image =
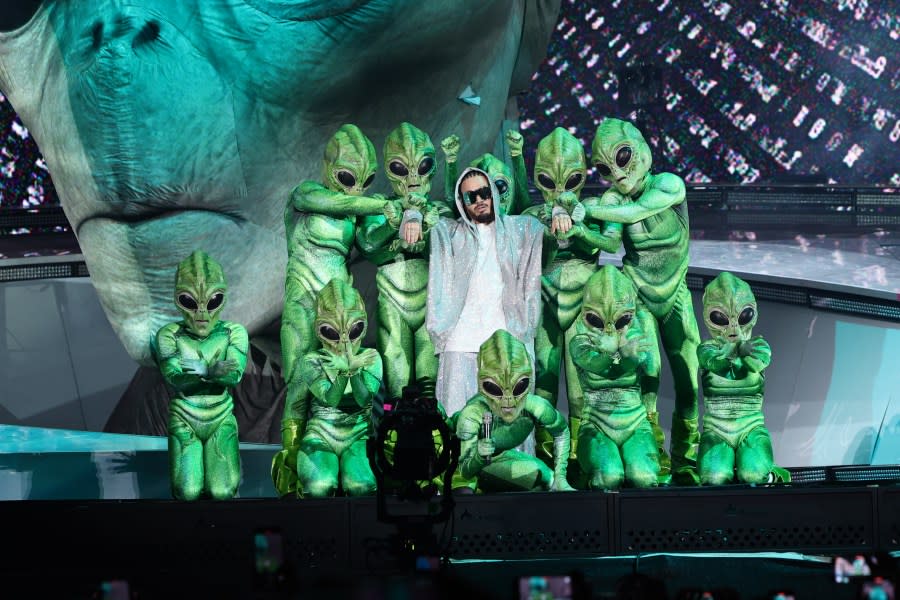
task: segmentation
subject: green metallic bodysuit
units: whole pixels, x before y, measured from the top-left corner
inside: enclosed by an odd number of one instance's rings
[[[239,324],[219,320],[219,315],[225,303],[225,280],[220,266],[205,253],[197,251],[179,265],[176,280],[176,304],[184,316],[184,321],[167,324],[157,332],[153,349],[164,379],[174,392],[169,404],[168,436],[171,486],[174,498],[182,500],[196,500],[205,492],[215,499],[228,499],[235,495],[240,479],[240,466],[237,423],[233,413],[233,402],[230,389],[240,382],[246,365],[249,343],[247,331]]]

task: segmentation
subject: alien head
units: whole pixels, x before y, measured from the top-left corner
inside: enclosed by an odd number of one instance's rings
[[[472,161],[469,166],[487,172],[494,183],[500,196],[498,200],[499,207],[504,214],[508,214],[514,198],[515,192],[512,173],[506,162],[499,159],[492,154],[487,153]]]
[[[651,168],[652,158],[649,146],[638,129],[628,122],[613,118],[605,118],[598,127],[592,145],[592,161],[601,176],[623,195],[630,196],[640,193],[643,189],[645,178]]]
[[[334,134],[325,147],[322,176],[324,184],[329,189],[353,196],[361,195],[373,182],[377,168],[377,159],[374,146],[358,127],[352,124],[345,124]]]
[[[587,165],[584,150],[579,140],[567,130],[558,127],[539,142],[536,152],[534,171],[534,181],[536,186],[542,193],[545,203],[554,203],[562,192],[568,191],[578,195],[585,184],[586,179]]]
[[[435,149],[430,137],[426,133],[409,123],[404,122],[389,133],[385,141],[383,152],[386,174],[396,196],[404,196],[411,191],[426,195],[430,194],[431,180],[435,172]]]
[[[757,320],[757,303],[750,287],[747,283],[729,272],[723,272],[707,285],[703,297],[703,306],[704,320],[711,336],[733,342],[748,341],[751,337],[753,328]]]
[[[175,283],[175,304],[183,317],[183,321],[189,333],[199,338],[204,338],[208,336],[218,321],[226,300],[226,284],[222,266],[202,250],[196,250],[178,265]]]
[[[351,355],[358,353],[367,328],[367,316],[363,299],[353,286],[342,279],[332,279],[318,294],[316,304],[315,332],[325,349],[334,354]]]
[[[606,265],[590,277],[586,283],[581,312],[576,322],[576,333],[586,334],[595,339],[605,336],[625,336],[635,316],[637,295],[631,280],[612,265]]]
[[[478,379],[480,391],[488,402],[493,414],[507,423],[515,421],[521,413],[528,395],[532,368],[531,360],[523,343],[505,330],[497,330],[480,347],[478,357]]]

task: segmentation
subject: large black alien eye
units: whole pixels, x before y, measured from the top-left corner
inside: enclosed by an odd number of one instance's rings
[[[348,187],[352,187],[356,184],[356,179],[353,174],[345,170],[341,170],[337,172],[336,178],[343,186]]]
[[[495,383],[491,381],[487,380],[482,383],[482,387],[485,392],[489,395],[497,397],[502,397],[503,393],[502,389]]]
[[[509,184],[506,180],[502,178],[497,178],[494,182],[498,192],[501,196],[505,194],[509,188]]]
[[[555,184],[551,178],[547,175],[543,173],[539,173],[537,179],[539,184],[543,187],[547,189],[555,189]]]
[[[725,314],[718,310],[712,310],[709,315],[709,320],[714,324],[720,326],[727,326],[729,323],[729,319]]]
[[[212,311],[216,309],[221,306],[224,300],[224,294],[221,292],[217,292],[208,300],[207,305],[207,310]]]
[[[42,3],[41,0],[20,0],[16,2],[8,2],[4,3],[2,12],[0,12],[0,31],[12,31],[25,25],[34,15]]]
[[[583,177],[581,173],[573,173],[567,180],[565,186],[565,190],[572,190],[576,188],[582,183]]]
[[[514,387],[512,393],[514,396],[518,396],[522,394],[527,391],[530,381],[529,377],[524,377],[517,382]]]
[[[417,170],[418,174],[422,176],[426,175],[432,171],[434,167],[434,157],[427,156],[420,162]]]
[[[183,307],[189,310],[197,310],[198,304],[194,298],[190,294],[184,293],[180,293],[177,297],[178,303]]]
[[[402,162],[394,160],[389,165],[389,169],[394,175],[402,177],[408,176],[409,172],[406,166]]]
[[[607,165],[598,162],[595,166],[600,175],[604,177],[607,177],[611,175],[611,169]]]
[[[363,188],[367,188],[371,185],[374,180],[375,176],[374,172],[366,179],[363,185]]]
[[[615,157],[616,163],[620,168],[624,168],[628,164],[631,159],[632,155],[632,149],[628,146],[624,146],[618,150]]]
[[[633,316],[631,313],[627,313],[621,317],[616,321],[615,326],[616,330],[621,330],[632,322]]]
[[[358,338],[363,332],[365,328],[365,323],[362,321],[358,321],[352,325],[349,331],[348,336],[350,340],[354,340]]]
[[[604,329],[604,321],[597,314],[592,312],[588,312],[585,316],[585,321],[593,327],[600,329]]]
[[[319,328],[319,334],[326,339],[333,341],[339,341],[340,337],[339,333],[336,329],[331,326],[327,324],[322,324]]]
[[[743,326],[751,322],[755,315],[755,310],[751,307],[746,307],[740,314],[738,319],[738,323]]]

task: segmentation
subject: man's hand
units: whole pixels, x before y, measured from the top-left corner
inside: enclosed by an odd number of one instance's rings
[[[509,148],[510,157],[517,157],[522,155],[524,140],[520,132],[513,130],[508,130],[506,133],[506,141]]]
[[[422,226],[420,222],[414,221],[407,221],[403,227],[403,229],[400,233],[401,237],[406,244],[412,245],[422,240]]]
[[[491,438],[486,438],[478,440],[477,445],[477,451],[480,457],[484,459],[492,457],[495,451],[495,444]]]
[[[442,140],[441,145],[442,150],[444,153],[447,162],[452,163],[457,161],[460,144],[459,137],[456,135],[450,135]]]
[[[552,207],[551,216],[551,220],[550,231],[551,235],[555,235],[559,238],[559,234],[567,234],[572,228],[573,224],[571,216],[568,213],[565,208],[557,205]]]
[[[182,358],[180,361],[180,365],[183,373],[196,375],[200,377],[206,377],[208,374],[208,370],[206,362],[201,359],[194,359]]]

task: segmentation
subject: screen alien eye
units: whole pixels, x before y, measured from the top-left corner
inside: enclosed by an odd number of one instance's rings
[[[633,316],[630,312],[621,317],[616,321],[615,326],[617,330],[621,330],[632,322]]]
[[[355,340],[361,336],[365,328],[365,323],[362,321],[358,321],[352,325],[349,331],[348,336],[350,340]]]
[[[186,293],[180,293],[177,298],[179,304],[183,307],[189,310],[195,310],[198,308],[198,304],[194,298],[190,295]]]
[[[499,194],[504,195],[509,188],[509,184],[506,180],[502,178],[497,178],[494,182]]]
[[[524,377],[518,381],[515,385],[513,389],[513,395],[518,396],[526,392],[528,388],[530,381],[529,377]]]
[[[755,310],[751,307],[746,307],[739,316],[738,321],[740,325],[745,325],[751,322],[755,315]]]
[[[623,168],[628,164],[632,157],[632,149],[628,146],[624,146],[617,151],[616,156],[616,163],[618,167]]]
[[[573,173],[567,180],[565,186],[566,190],[572,190],[576,188],[582,183],[583,177],[581,173]]]
[[[406,166],[402,162],[398,161],[392,161],[389,165],[389,169],[394,175],[402,177],[407,176],[409,172]]]
[[[585,316],[585,321],[593,327],[600,329],[604,328],[604,321],[597,314],[592,312],[588,312]]]
[[[363,185],[363,188],[367,188],[371,185],[374,180],[375,176],[374,172],[366,179]]]
[[[322,324],[319,328],[319,334],[324,338],[331,341],[339,341],[340,337],[339,333],[336,329],[331,326],[327,324]]]
[[[720,326],[726,326],[729,324],[729,320],[727,316],[722,312],[718,310],[712,310],[709,315],[709,320],[714,324]]]
[[[497,384],[493,382],[488,380],[483,382],[482,385],[483,390],[489,395],[497,397],[502,397],[503,393],[501,388]]]
[[[537,178],[537,183],[542,187],[546,189],[555,189],[555,184],[551,178],[547,175],[543,173],[540,173]]]
[[[341,170],[337,172],[336,178],[343,186],[348,187],[352,187],[356,184],[356,179],[349,171]]]
[[[208,300],[207,305],[207,310],[212,311],[216,309],[221,306],[224,300],[224,294],[221,292],[217,292]]]
[[[600,175],[604,177],[607,177],[611,175],[611,169],[607,165],[598,162],[595,166]]]
[[[420,162],[417,171],[419,175],[423,176],[429,174],[433,170],[435,162],[433,157],[427,156]]]

